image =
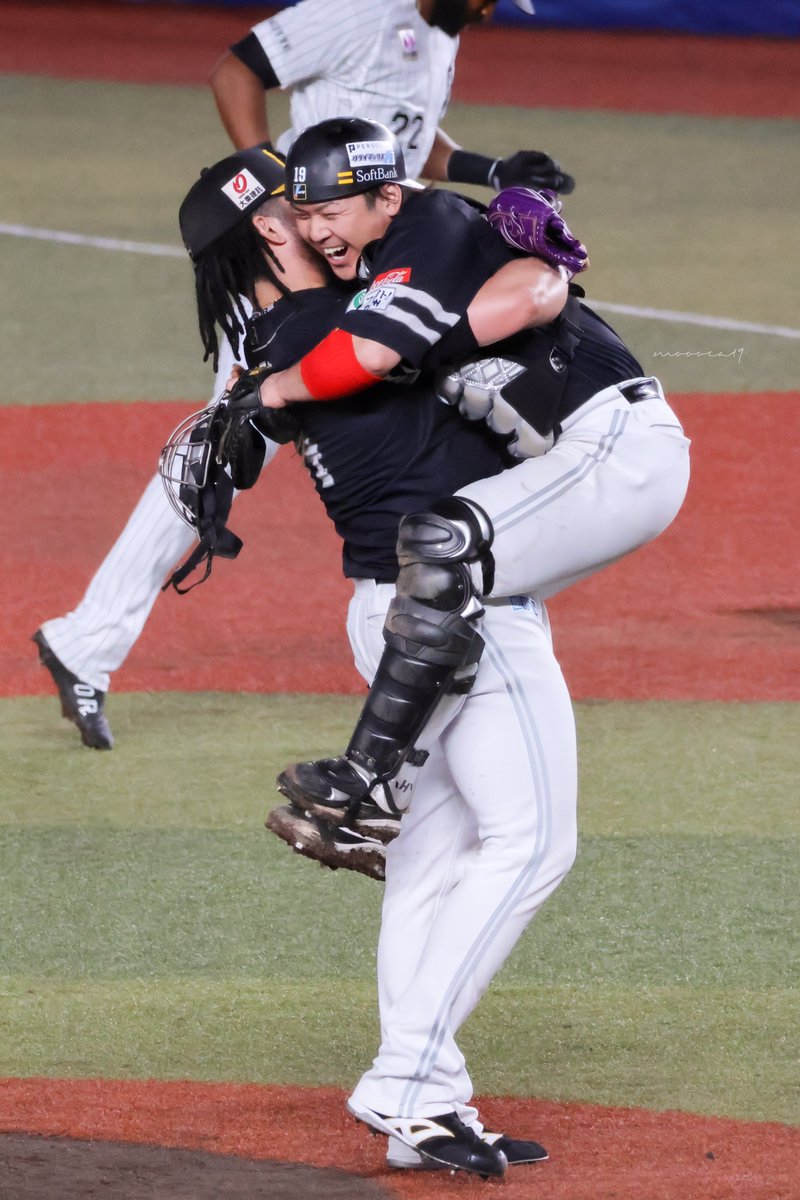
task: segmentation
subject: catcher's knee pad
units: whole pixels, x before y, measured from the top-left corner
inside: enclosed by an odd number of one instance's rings
[[[400,569],[397,582],[397,596],[410,598],[439,612],[456,613],[465,618],[480,614],[480,596],[493,587],[494,561],[491,552],[493,529],[490,518],[475,502],[455,496],[436,501],[428,511],[407,516],[400,522],[397,551]],[[479,586],[472,569],[478,566]]]

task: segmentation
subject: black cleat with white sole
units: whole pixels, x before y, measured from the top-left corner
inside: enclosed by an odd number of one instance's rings
[[[385,879],[385,842],[361,832],[358,827],[332,826],[312,814],[307,814],[293,805],[284,805],[270,811],[265,825],[298,853],[334,870],[341,868],[355,871],[381,881]]]
[[[359,803],[357,818],[349,822],[349,828],[361,834],[378,840],[385,844],[390,842],[399,834],[401,812],[388,813],[382,808],[370,796]]]
[[[397,1139],[434,1164],[455,1171],[462,1171],[486,1178],[504,1176],[508,1165],[505,1155],[501,1150],[485,1141],[472,1129],[468,1127],[451,1111],[429,1118],[395,1117],[379,1113],[350,1099],[346,1104],[350,1112],[374,1131]]]
[[[31,639],[38,647],[40,664],[48,670],[59,693],[63,717],[73,722],[79,729],[83,743],[88,747],[100,750],[111,750],[114,744],[111,729],[104,712],[105,693],[96,689],[69,671],[55,654],[41,631],[37,630]]]
[[[334,823],[340,824],[357,815],[360,805],[368,796],[371,785],[346,757],[341,757],[296,763],[285,769],[277,778],[278,791],[304,811]]]
[[[534,1141],[514,1138],[502,1134],[485,1131],[480,1136],[481,1140],[501,1151],[505,1155],[509,1167],[533,1164],[547,1161],[549,1157],[547,1150],[540,1144]],[[442,1164],[424,1158],[417,1152],[396,1139],[391,1138],[387,1153],[387,1165],[393,1169],[406,1170],[444,1170]]]

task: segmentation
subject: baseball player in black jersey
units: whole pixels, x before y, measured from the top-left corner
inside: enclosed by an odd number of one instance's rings
[[[221,61],[211,81],[223,122],[236,147],[253,146],[269,138],[263,89],[280,86],[290,97],[291,128],[275,139],[285,149],[303,128],[333,115],[367,113],[391,126],[402,143],[409,171],[436,179],[452,179],[493,187],[518,182],[570,191],[574,181],[544,152],[522,150],[508,156],[476,153],[457,147],[440,128],[450,91],[460,30],[485,15],[493,6],[478,0],[304,0],[256,25]],[[86,747],[111,750],[114,738],[104,708],[113,673],[124,663],[147,621],[166,575],[192,546],[192,533],[168,505],[160,478],[153,477],[93,579],[74,610],[44,621],[34,636],[40,658],[59,691],[63,713],[76,724]],[[224,338],[214,395],[219,397],[239,349]],[[533,11],[529,0],[516,0],[524,11]],[[269,444],[267,457],[278,448]]]
[[[574,852],[575,755],[570,707],[563,682],[548,671],[515,679],[525,652],[497,615],[528,614],[527,635],[547,628],[543,599],[659,535],[679,510],[688,483],[688,442],[656,379],[648,377],[615,333],[572,295],[557,319],[522,341],[502,343],[448,376],[442,392],[473,419],[482,417],[503,431],[522,460],[515,467],[471,484],[401,521],[397,549],[400,568],[373,684],[346,754],[336,759],[293,765],[279,779],[280,789],[306,811],[336,820],[355,815],[361,797],[389,778],[412,753],[429,752],[397,838],[387,847],[385,893],[379,953],[382,1042],[347,1104],[365,1124],[412,1147],[442,1153],[453,1120],[464,1119],[470,1085],[454,1036],[544,898],[568,869]],[[487,224],[457,199],[409,189],[400,152],[389,131],[371,122],[332,121],[300,136],[287,158],[287,182],[302,234],[343,280],[363,273],[364,283],[338,328],[293,368],[267,377],[260,390],[265,405],[326,399],[370,385],[389,372],[417,370],[444,335],[464,341],[463,311],[497,266]],[[469,670],[476,671],[472,690],[460,709],[453,685],[467,682]],[[494,336],[505,319],[500,306]],[[475,349],[483,328],[474,324]]]
[[[468,990],[454,997],[452,1033],[465,1018],[518,932],[567,872],[575,851],[575,756],[571,706],[551,646],[543,606],[522,595],[487,608],[483,631],[497,658],[485,657],[469,695],[453,695],[448,731],[454,756],[432,736],[409,824],[394,877],[387,881],[379,956],[380,1009],[389,1021],[413,977],[431,1016],[442,1008],[429,991],[450,979],[451,955],[437,951],[437,972],[424,964],[422,951],[429,933],[433,944],[445,929],[431,919],[463,870],[466,875],[453,898],[463,913],[452,945],[458,956],[465,932],[471,939],[478,913],[518,874],[519,861],[505,852],[510,845],[527,845],[534,823],[540,826],[535,875],[517,889],[517,911],[486,953],[475,954]],[[504,461],[478,424],[468,424],[420,381],[373,386],[366,407],[362,399],[303,405],[301,443],[320,496],[344,540],[344,572],[355,580],[347,627],[359,669],[370,680],[380,657],[381,631],[398,572],[394,549],[399,519],[433,500],[441,487],[453,491],[470,479],[496,474]],[[217,334],[209,317],[226,330],[236,318],[239,293],[251,296],[255,308],[246,339],[250,364],[278,369],[328,333],[341,317],[348,301],[322,287],[320,260],[315,281],[284,202],[267,198],[275,175],[261,151],[246,151],[205,172],[185,201],[181,214],[184,236],[195,262],[201,331],[207,349],[213,350]],[[437,1057],[440,1080],[427,1096],[411,1101],[411,1120],[390,1128],[389,1163],[395,1167],[450,1166],[486,1175],[501,1175],[507,1166],[542,1161],[547,1152],[537,1143],[485,1132],[471,1103],[471,1083],[456,1045],[449,1037]],[[456,763],[472,776],[475,756],[508,784],[508,804],[493,803],[456,775]],[[225,207],[229,181],[247,170],[260,186],[240,210]],[[535,774],[553,776],[537,797],[528,729],[547,730],[547,747],[535,755]],[[509,726],[501,747],[489,713]],[[483,871],[477,877],[468,866],[482,846]],[[271,253],[268,259],[252,239],[253,229]]]
[[[402,586],[390,614],[384,660],[351,744],[342,758],[288,768],[279,782],[288,796],[323,816],[340,817],[374,782],[386,780],[406,756],[445,687],[439,650],[425,643],[426,621],[441,627],[434,642],[459,618],[474,625],[480,598],[533,593],[544,599],[656,536],[672,521],[682,502],[688,481],[688,445],[656,379],[643,377],[640,365],[614,332],[573,294],[554,323],[520,335],[517,314],[494,325],[492,355],[450,375],[441,390],[472,419],[483,418],[510,438],[509,449],[524,461],[499,478],[463,488],[457,497],[402,524],[398,555],[409,569],[408,595]],[[287,180],[301,233],[343,280],[360,274],[367,284],[353,300],[339,328],[293,369],[269,377],[262,386],[263,402],[273,406],[353,390],[393,370],[422,368],[433,347],[464,342],[473,331],[463,317],[467,304],[495,270],[505,245],[486,221],[449,192],[409,190],[399,149],[386,129],[367,121],[330,121],[309,130],[297,140],[287,160]],[[427,594],[427,568],[441,572],[443,557],[461,586],[441,597]],[[412,646],[406,626],[419,618],[421,635]],[[440,537],[444,550],[430,551],[425,542]]]

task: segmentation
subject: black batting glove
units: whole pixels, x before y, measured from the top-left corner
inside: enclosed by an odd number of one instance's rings
[[[543,152],[521,150],[505,158],[495,160],[490,170],[490,183],[497,191],[510,186],[523,186],[538,190],[547,189],[566,195],[573,192],[575,185],[574,178],[563,172],[560,163]]]
[[[493,159],[487,156],[458,148],[452,152],[447,165],[447,177],[450,181],[487,186],[497,191],[510,186],[521,186],[540,190],[545,189],[568,195],[574,190],[575,182],[572,177],[563,172],[559,163],[542,152],[534,151],[519,151],[505,158]]]

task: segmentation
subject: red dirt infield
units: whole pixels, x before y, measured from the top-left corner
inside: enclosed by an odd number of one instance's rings
[[[800,700],[800,589],[796,569],[800,549],[795,507],[800,450],[797,428],[798,393],[678,396],[674,403],[692,440],[693,473],[687,500],[674,525],[656,542],[550,602],[556,648],[574,699]],[[210,580],[188,595],[164,594],[126,664],[114,677],[114,690],[176,690],[362,692],[343,629],[349,587],[341,575],[339,544],[297,455],[286,446],[252,492],[236,501],[230,523],[246,544],[237,562],[218,561]],[[48,694],[51,685],[28,638],[42,620],[65,612],[77,602],[155,468],[158,450],[188,406],[172,404],[0,408],[0,501],[6,514],[25,514],[7,522],[0,580],[0,695]],[[37,445],[37,472],[32,474],[19,446]],[[754,453],[752,430],[771,454]]]
[[[461,1176],[388,1172],[383,1163],[384,1143],[347,1118],[338,1089],[151,1081],[0,1079],[0,1131],[67,1139],[48,1179],[45,1143],[0,1137],[1,1200],[175,1199],[338,1196],[329,1180],[285,1172],[298,1164],[350,1174],[350,1200],[371,1194],[431,1200],[502,1186],[506,1200],[797,1200],[800,1129],[774,1124],[527,1099],[486,1098],[480,1108],[491,1127],[541,1140],[550,1150],[549,1163],[512,1170],[500,1186]],[[800,597],[795,496],[800,469],[796,414],[800,393],[763,396],[683,396],[675,402],[693,444],[693,477],[687,502],[675,525],[656,543],[551,602],[557,650],[574,698],[800,700]],[[163,596],[125,667],[114,678],[115,690],[361,691],[342,626],[349,588],[340,575],[338,544],[296,456],[284,449],[257,490],[236,502],[230,525],[246,542],[237,563],[220,562],[207,584],[187,597]],[[0,585],[0,696],[51,694],[28,638],[39,623],[75,605],[154,469],[159,446],[191,406],[179,404],[106,405],[0,409],[0,499],[6,518]],[[800,116],[800,61],[794,41],[488,28],[463,38],[453,98],[465,102],[767,118]],[[142,83],[202,85],[223,50],[270,9],[205,10],[187,5],[5,2],[0,7],[0,72]],[[142,1157],[122,1166],[113,1144],[152,1146],[149,1176]],[[178,1151],[204,1151],[203,1159],[178,1158]],[[36,446],[37,473],[32,472],[27,446]]]
[[[501,1185],[486,1185],[470,1177],[389,1171],[384,1164],[385,1141],[356,1124],[344,1109],[345,1093],[336,1089],[177,1082],[33,1079],[0,1081],[0,1129],[82,1139],[187,1148],[264,1161],[265,1175],[268,1161],[302,1163],[335,1168],[378,1182],[388,1193],[414,1200],[435,1200],[446,1195],[484,1195],[485,1186],[500,1186],[507,1200],[796,1200],[800,1129],[772,1123],[749,1123],[722,1118],[524,1099],[485,1098],[479,1107],[489,1126],[539,1139],[551,1153],[548,1163],[512,1169]],[[218,1195],[274,1195],[267,1185],[261,1193],[219,1191]],[[173,1192],[159,1189],[151,1194],[159,1200],[169,1200]],[[124,1192],[97,1191],[124,1200]],[[3,1190],[4,1200],[17,1200],[16,1195]]]
[[[711,37],[683,34],[540,29],[490,26],[468,30],[462,38],[453,92],[454,101],[501,105],[770,118],[800,117],[800,58],[797,41],[747,37]],[[0,71],[61,77],[146,83],[203,85],[225,49],[272,11],[266,6],[213,9],[187,4],[44,3],[34,0],[5,2],[0,7]]]

